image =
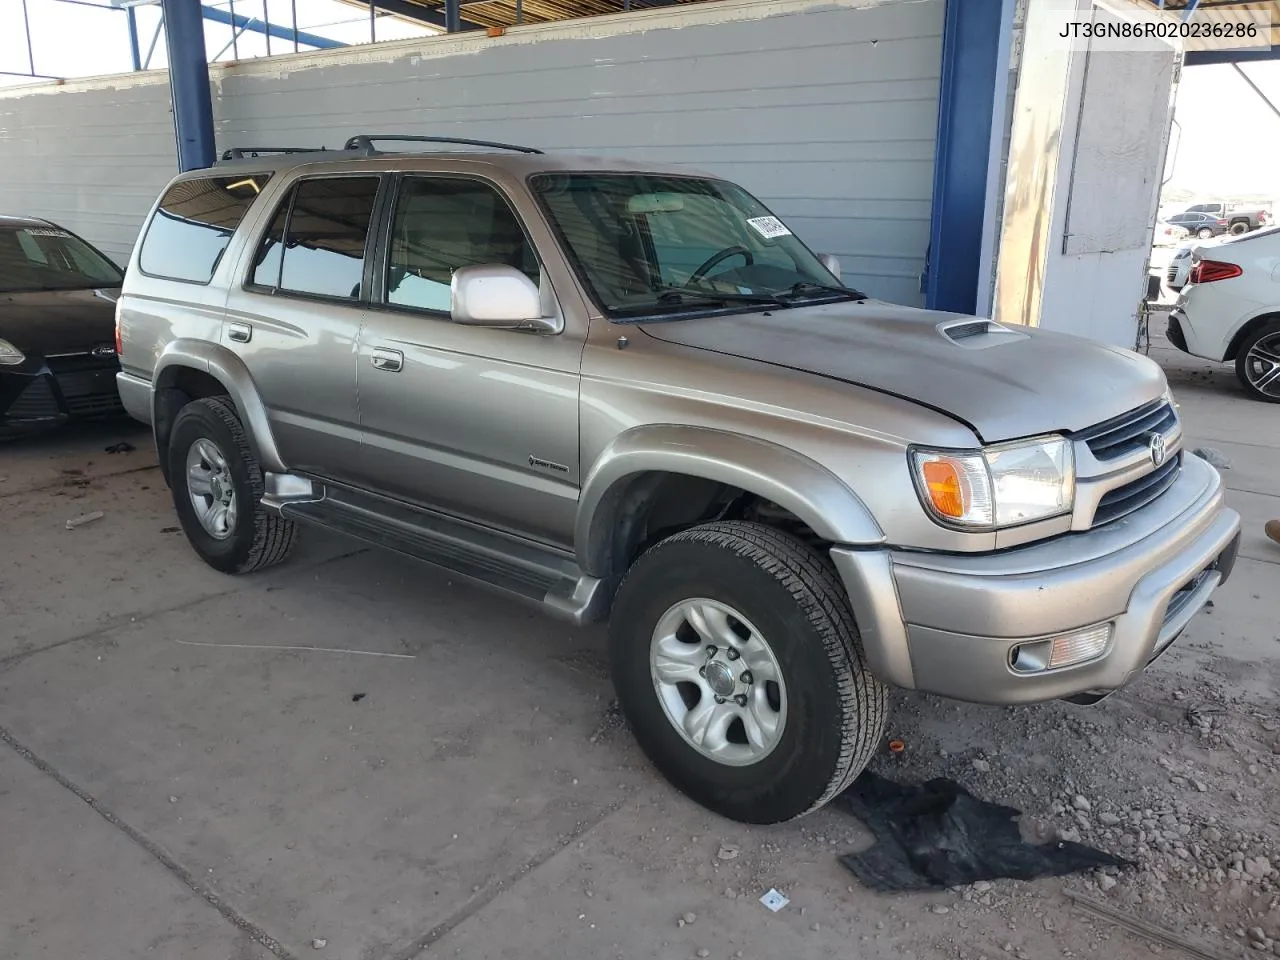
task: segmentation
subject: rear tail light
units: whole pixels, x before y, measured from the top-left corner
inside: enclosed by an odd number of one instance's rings
[[[115,319],[114,340],[117,357],[122,356],[122,342],[121,315],[120,304],[117,299],[115,314]]]
[[[1228,219],[1218,219],[1216,223],[1220,226],[1224,226],[1228,225]]]
[[[1194,284],[1200,284],[1235,278],[1242,275],[1242,268],[1236,264],[1211,260],[1201,260],[1193,265],[1190,274],[1190,282]]]

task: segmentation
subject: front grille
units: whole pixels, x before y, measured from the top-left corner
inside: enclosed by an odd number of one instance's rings
[[[1150,433],[1168,433],[1177,423],[1176,414],[1168,401],[1161,399],[1087,430],[1078,435],[1086,444],[1096,459],[1100,461],[1113,460],[1148,447]]]
[[[1152,472],[1106,493],[1100,500],[1092,522],[1093,528],[1117,520],[1139,509],[1155,500],[1175,483],[1179,475],[1182,463],[1182,455],[1180,453]]]
[[[13,420],[31,420],[51,418],[59,416],[61,412],[47,377],[40,376],[34,379],[10,404],[6,410],[0,410],[0,413]]]
[[[1171,283],[1175,280],[1177,273],[1177,267],[1168,270],[1166,276],[1168,281]]]
[[[117,390],[115,376],[119,369],[118,361],[113,357],[107,359],[97,358],[85,354],[52,358],[48,361],[68,411],[71,415],[79,417],[109,416],[123,413],[124,409]]]

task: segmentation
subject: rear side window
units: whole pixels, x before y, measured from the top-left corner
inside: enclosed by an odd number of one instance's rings
[[[201,178],[179,182],[166,191],[148,227],[139,252],[139,266],[144,273],[161,278],[204,284],[210,281],[232,236],[271,175],[261,174]]]
[[[249,283],[283,292],[345,300],[360,298],[369,229],[380,177],[331,177],[300,180],[277,211],[256,252]]]

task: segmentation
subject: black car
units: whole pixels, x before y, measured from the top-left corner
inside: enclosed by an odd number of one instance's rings
[[[114,332],[114,311],[124,274],[115,264],[85,241],[51,222],[32,218],[0,217],[0,436],[43,429],[71,420],[124,414],[114,379],[119,368]]]
[[[1189,211],[1168,217],[1167,222],[1187,229],[1191,235],[1202,239],[1206,239],[1226,233],[1229,228],[1229,221],[1214,214],[1203,212]]]

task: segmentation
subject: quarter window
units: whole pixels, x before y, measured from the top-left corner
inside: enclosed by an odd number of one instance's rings
[[[287,219],[278,286],[281,291],[348,300],[359,299],[361,292],[366,244],[379,182],[378,177],[331,177],[303,180],[297,185]],[[272,251],[259,261],[269,270]],[[270,231],[263,245],[272,243]]]
[[[166,192],[149,224],[139,252],[139,265],[143,272],[157,277],[204,284],[210,281],[232,236],[271,175],[266,173],[243,176],[212,177],[180,181]]]
[[[496,189],[484,183],[468,179],[411,177],[404,179],[395,209],[387,282],[387,303],[447,314],[451,306],[450,285],[453,272],[462,266],[500,264],[517,268],[537,284],[541,278],[537,257],[511,207]]]

